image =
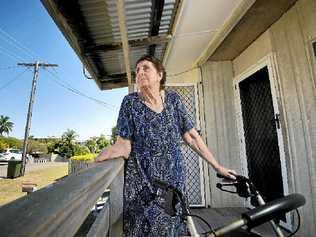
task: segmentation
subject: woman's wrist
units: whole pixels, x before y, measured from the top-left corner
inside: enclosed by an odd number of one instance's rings
[[[222,166],[217,162],[214,164],[213,163],[213,168],[215,172],[219,172]]]

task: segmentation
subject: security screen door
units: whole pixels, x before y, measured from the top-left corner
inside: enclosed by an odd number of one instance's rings
[[[240,112],[238,120],[239,133],[241,144],[241,155],[246,161],[244,166],[246,166],[247,174],[263,196],[266,201],[270,201],[281,197],[288,192],[286,168],[284,155],[283,140],[281,134],[280,114],[279,114],[275,97],[271,88],[274,89],[269,77],[270,77],[269,66],[263,66],[246,77],[239,79],[235,85],[235,89],[237,100],[237,106]],[[285,227],[290,223],[284,215],[277,217],[283,222]]]
[[[203,167],[203,162],[201,158],[187,145],[183,141],[182,146],[182,151],[184,158],[186,166],[186,177],[188,200],[190,206],[205,206],[205,199]],[[188,112],[196,126],[196,130],[200,130],[200,123],[199,119],[198,106],[197,89],[196,84],[191,83],[181,84],[167,84],[166,89],[172,90],[177,92],[180,96]]]
[[[276,130],[279,126],[279,115],[275,115],[273,107],[268,72],[266,67],[264,67],[251,76],[239,83],[240,96],[242,112],[247,159],[249,176],[266,199],[268,201],[270,201],[283,196],[283,190],[280,157],[278,143],[278,139]]]

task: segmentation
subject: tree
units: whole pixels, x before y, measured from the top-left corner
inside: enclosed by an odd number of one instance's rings
[[[106,135],[101,134],[100,137],[90,137],[85,143],[86,147],[87,146],[91,153],[98,153],[110,144],[110,141],[104,136]]]
[[[62,134],[62,139],[65,143],[71,145],[69,144],[74,144],[78,135],[75,131],[71,129],[67,129],[67,131]]]
[[[95,153],[98,152],[99,148],[98,150],[97,139],[99,138],[95,137],[93,137],[89,138],[86,142],[86,145],[90,151],[91,153]]]
[[[27,153],[30,154],[37,152],[38,152],[42,153],[47,154],[48,150],[47,144],[40,142],[34,139],[29,139],[28,142],[27,149]]]
[[[54,138],[49,140],[47,147],[49,153],[54,153],[59,154],[64,157],[69,158],[73,156],[74,156],[76,147],[75,149],[76,144],[75,143],[78,136],[76,132],[74,130],[68,129],[67,130],[67,131],[63,133],[61,139],[58,139]]]
[[[0,136],[3,136],[3,133],[6,133],[8,136],[10,132],[11,132],[14,125],[14,123],[9,120],[11,119],[7,116],[5,116],[1,115],[0,118]]]
[[[0,136],[0,142],[6,144],[7,147],[5,148],[12,148],[21,149],[22,147],[22,140],[16,139],[18,138],[10,137],[6,137]]]
[[[82,145],[78,144],[75,144],[74,149],[74,155],[76,156],[80,155],[84,155],[90,153],[90,152],[87,146]]]
[[[112,131],[111,136],[111,142],[110,140],[111,144],[114,144],[116,142],[117,138],[117,133],[116,135],[117,131],[117,127],[115,125],[113,128],[112,126],[111,133]]]
[[[5,149],[8,148],[9,148],[9,146],[5,141],[1,140],[0,141],[0,151]]]
[[[78,135],[75,131],[71,129],[67,129],[67,131],[63,133],[60,146],[59,147],[60,153],[66,157],[67,158],[74,156],[75,150],[75,142]]]
[[[106,135],[101,134],[99,138],[98,138],[96,142],[99,150],[100,151],[102,150],[110,144],[110,141],[104,136]]]

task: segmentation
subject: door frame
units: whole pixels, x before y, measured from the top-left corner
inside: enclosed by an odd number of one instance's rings
[[[277,85],[278,77],[277,73],[276,58],[274,53],[270,53],[238,75],[234,77],[233,81],[234,91],[235,104],[236,116],[238,135],[240,154],[242,175],[249,177],[248,176],[246,149],[242,113],[240,96],[239,83],[246,79],[255,73],[262,68],[267,67],[269,76],[270,86],[272,98],[274,113],[281,115],[279,106],[281,101],[279,96],[280,94]],[[282,130],[285,129],[280,122],[280,129],[276,129],[277,131],[278,142],[280,158],[281,168],[281,172],[284,195],[289,194],[289,190],[288,173],[285,154],[285,146]],[[288,229],[293,229],[293,219],[288,212],[286,215],[286,222],[281,221],[280,224],[284,227]],[[251,206],[249,199],[245,204],[248,208]]]

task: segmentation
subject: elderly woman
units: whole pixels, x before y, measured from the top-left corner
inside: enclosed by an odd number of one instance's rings
[[[185,172],[184,163],[181,152],[181,143],[182,139],[213,167],[215,171],[225,176],[235,178],[230,174],[235,172],[220,165],[215,159],[197,132],[178,94],[172,91],[164,90],[166,75],[165,69],[159,60],[151,56],[145,55],[136,62],[136,82],[138,91],[125,96],[122,102],[117,123],[118,137],[116,143],[103,151],[96,159],[97,163],[111,158],[122,157],[126,159],[125,165],[123,221],[124,236],[182,236],[185,230],[184,225],[179,217],[172,217],[166,214],[152,194],[157,191],[152,182],[157,179],[164,181],[185,193]]]

